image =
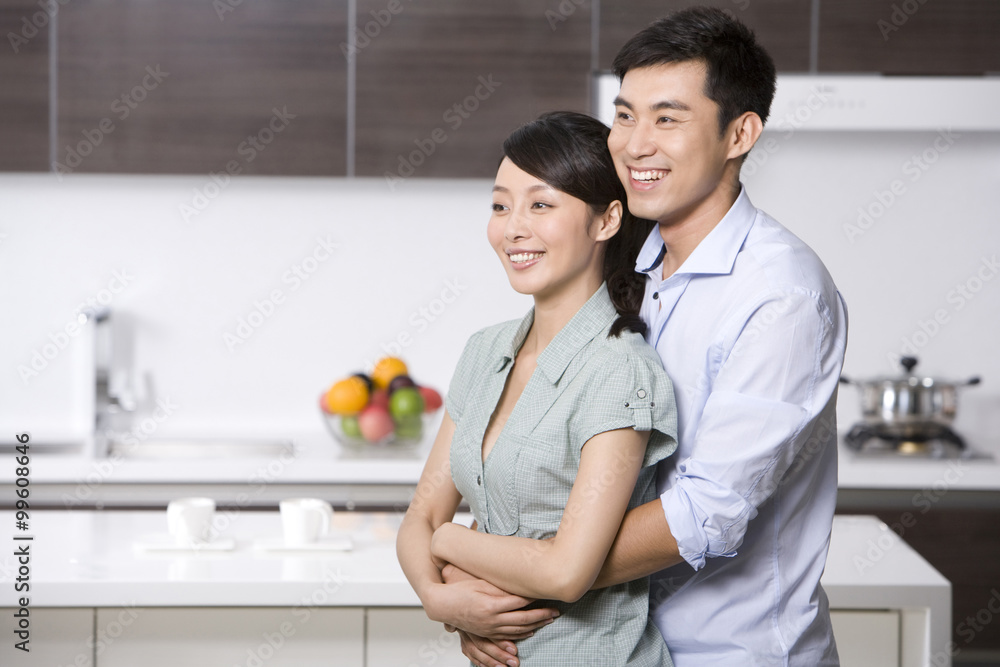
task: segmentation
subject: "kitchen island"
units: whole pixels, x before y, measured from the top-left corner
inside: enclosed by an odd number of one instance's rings
[[[333,533],[352,540],[350,551],[284,551],[270,549],[280,534],[280,517],[273,511],[221,511],[216,515],[214,547],[191,551],[139,549],[136,544],[164,546],[166,516],[160,511],[78,511],[32,512],[28,531],[16,531],[13,512],[0,513],[0,521],[10,527],[10,544],[28,547],[28,592],[14,591],[21,566],[10,548],[0,560],[0,601],[7,639],[0,649],[0,664],[93,667],[183,665],[187,667],[305,665],[465,665],[455,637],[426,619],[395,558],[394,543],[401,513],[336,512]],[[863,665],[950,665],[947,651],[950,623],[950,584],[882,523],[870,517],[836,517],[824,583],[833,611],[842,657],[865,656]],[[20,608],[28,608],[30,654],[14,649]]]

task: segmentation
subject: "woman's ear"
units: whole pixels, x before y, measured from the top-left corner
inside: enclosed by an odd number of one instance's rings
[[[623,213],[623,207],[620,201],[614,200],[599,217],[595,235],[595,240],[600,241],[605,241],[611,238],[618,233],[621,225]]]

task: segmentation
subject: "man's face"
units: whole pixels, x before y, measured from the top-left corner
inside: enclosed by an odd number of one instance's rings
[[[629,208],[634,215],[666,224],[681,223],[724,205],[723,214],[731,202],[731,183],[723,183],[729,150],[728,133],[720,137],[717,104],[704,94],[706,67],[702,61],[685,61],[630,70],[623,78],[608,143],[619,176],[626,188]]]

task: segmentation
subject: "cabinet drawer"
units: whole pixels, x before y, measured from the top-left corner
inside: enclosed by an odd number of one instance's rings
[[[108,641],[103,652],[97,659],[97,667],[178,667],[260,666],[273,667],[357,667],[363,664],[364,611],[360,609],[297,608],[139,608],[119,636]],[[99,609],[97,615],[97,633],[115,623],[120,610]]]
[[[29,632],[28,653],[15,648],[15,644],[23,640],[9,633],[17,627],[17,619],[13,616],[17,609],[0,607],[0,614],[5,620],[4,640],[0,646],[0,664],[21,667],[54,667],[60,665],[76,667],[93,667],[94,644],[93,640],[94,610],[89,608],[29,608],[28,613]]]
[[[433,665],[437,667],[468,667],[470,661],[462,654],[458,634],[445,631],[442,624],[429,620],[422,609],[385,608],[387,609],[367,609],[367,667],[407,667],[411,665]]]
[[[891,611],[831,610],[831,618],[841,664],[850,667],[900,667],[900,612]]]

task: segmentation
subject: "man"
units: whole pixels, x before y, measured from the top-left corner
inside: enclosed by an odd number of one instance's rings
[[[647,338],[658,351],[675,386],[679,418],[679,449],[659,469],[659,498],[628,513],[595,587],[653,575],[650,609],[677,666],[783,665],[809,667],[839,664],[825,594],[819,582],[824,568],[837,496],[836,392],[846,344],[847,315],[841,298],[819,258],[795,236],[751,203],[739,180],[740,167],[767,119],[775,88],[775,65],[747,28],[721,10],[693,7],[651,24],[624,45],[613,65],[621,84],[609,146],[634,215],[658,222],[638,255],[635,269],[648,277],[641,316],[651,326]],[[515,664],[511,642],[493,643],[463,632],[463,650],[475,663]],[[526,627],[538,621],[537,615],[523,618]]]

